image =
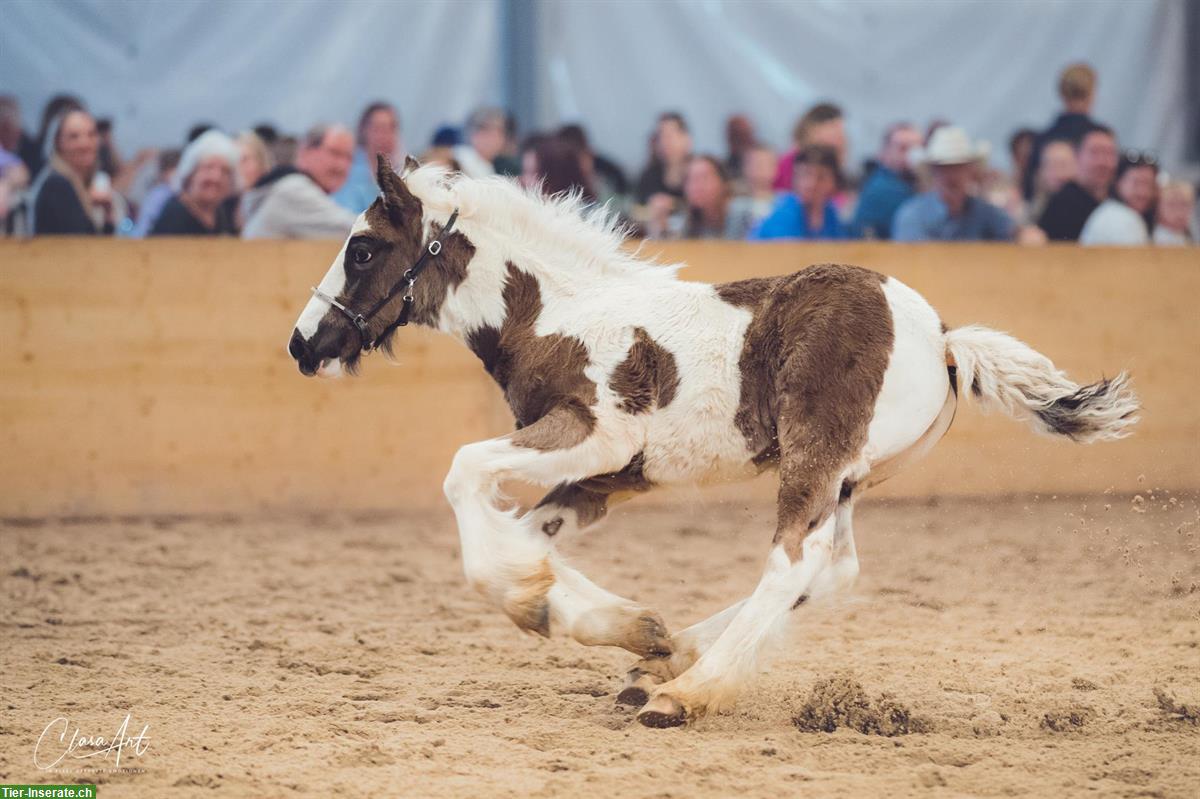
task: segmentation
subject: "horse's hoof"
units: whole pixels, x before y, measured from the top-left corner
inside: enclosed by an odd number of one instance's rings
[[[615,700],[617,704],[640,707],[646,704],[653,689],[663,682],[643,673],[627,684],[618,694]]]
[[[637,715],[637,720],[645,726],[653,728],[665,728],[681,726],[688,722],[688,714],[682,704],[667,694],[659,694],[652,698]]]
[[[652,611],[648,611],[637,616],[634,632],[626,643],[626,649],[645,658],[665,658],[671,656],[673,649],[672,640],[664,622],[658,614]]]

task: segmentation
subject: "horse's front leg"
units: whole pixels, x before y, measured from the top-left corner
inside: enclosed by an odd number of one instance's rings
[[[597,429],[580,436],[571,433],[579,424],[570,409],[558,409],[514,434],[462,447],[457,454],[443,486],[459,524],[464,568],[469,584],[500,607],[520,628],[543,635],[562,631],[583,644],[619,646],[642,656],[665,656],[671,652],[670,638],[659,614],[601,588],[567,564],[553,548],[550,537],[527,518],[498,508],[500,482],[512,479],[547,487],[624,469],[637,455],[616,436]]]

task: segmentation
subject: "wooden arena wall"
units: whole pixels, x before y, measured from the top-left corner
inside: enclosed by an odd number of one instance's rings
[[[295,319],[340,246],[335,242],[149,241],[38,240],[0,243],[0,436],[0,517],[114,514],[236,513],[445,507],[440,483],[458,445],[510,431],[512,421],[497,390],[467,350],[427,330],[402,330],[396,366],[373,355],[359,378],[325,382],[301,377],[284,350]],[[897,276],[925,295],[951,326],[978,322],[1011,332],[1045,353],[1078,380],[1130,369],[1146,409],[1134,436],[1122,442],[1085,447],[1037,436],[1020,424],[964,403],[950,432],[932,455],[877,490],[892,497],[1034,494],[1200,489],[1200,312],[1200,257],[1196,250],[938,245],[680,243],[646,246],[665,260],[688,262],[685,279],[714,281],[788,272],[823,261],[855,263]],[[771,496],[772,480],[764,476],[747,487],[718,487],[706,495],[734,498]],[[688,502],[701,495],[688,489],[669,496]]]

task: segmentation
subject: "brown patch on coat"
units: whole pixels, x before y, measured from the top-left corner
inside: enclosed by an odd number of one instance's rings
[[[638,493],[650,490],[655,485],[644,476],[644,453],[639,452],[625,467],[618,471],[594,476],[578,482],[561,484],[552,490],[537,504],[537,508],[552,506],[576,511],[579,528],[586,527],[606,515],[611,500],[624,493]],[[561,525],[561,519],[553,519],[543,524],[543,533],[553,536]],[[553,527],[553,532],[546,528],[557,520],[559,525]]]
[[[543,558],[535,571],[521,578],[508,593],[504,601],[503,610],[520,629],[548,637],[550,633],[548,592],[556,580],[548,558]]]
[[[887,277],[865,269],[824,263],[787,276],[746,280],[715,286],[718,295],[728,303],[751,310],[754,316],[746,332],[740,359],[741,395],[734,422],[745,437],[756,464],[770,461],[777,450],[780,476],[776,540],[793,560],[799,559],[804,538],[833,512],[839,496],[842,473],[862,450],[894,342],[891,313],[881,287]]]
[[[627,413],[635,415],[648,412],[653,409],[667,407],[674,398],[679,384],[678,370],[674,356],[659,344],[640,326],[634,330],[634,340],[624,360],[616,367],[610,380],[610,386],[615,393],[622,398],[618,408]]]
[[[595,416],[591,409],[597,401],[596,384],[583,373],[589,359],[586,346],[577,338],[555,334],[539,337],[535,332],[535,324],[543,308],[537,278],[508,262],[503,296],[507,313],[500,329],[486,324],[468,334],[467,344],[501,388],[516,419],[518,430],[510,438],[515,445],[544,450],[568,448],[582,442],[595,428]]]

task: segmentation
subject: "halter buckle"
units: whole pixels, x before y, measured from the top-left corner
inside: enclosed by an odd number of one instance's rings
[[[437,256],[440,252],[442,248],[442,245],[439,239],[433,239],[428,246],[428,252],[433,256]]]

